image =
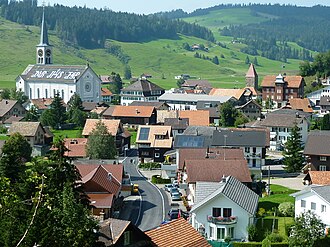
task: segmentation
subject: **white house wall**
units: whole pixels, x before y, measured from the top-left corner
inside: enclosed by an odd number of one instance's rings
[[[207,234],[207,238],[210,239],[210,226],[217,228],[225,228],[234,227],[234,239],[240,240],[243,239],[247,239],[248,235],[247,228],[250,222],[252,223],[253,221],[249,214],[243,209],[232,201],[220,194],[219,196],[212,200],[206,203],[195,211],[193,211],[192,218],[192,225],[197,231],[201,223],[205,228],[205,233]],[[237,223],[235,224],[227,225],[223,224],[223,225],[211,223],[207,221],[207,216],[212,214],[212,208],[232,208],[232,216],[237,216]],[[212,240],[217,240],[216,230],[215,228]]]
[[[330,204],[322,199],[318,195],[313,192],[307,192],[303,194],[296,196],[295,201],[295,215],[296,217],[302,213],[306,211],[310,210],[320,217],[320,218],[324,224],[326,224],[329,229],[330,225]],[[301,200],[305,200],[306,202],[306,206],[305,208],[301,207]],[[316,203],[316,210],[312,210],[311,208],[311,204],[312,202]],[[321,212],[321,205],[325,205],[326,207],[326,212]]]

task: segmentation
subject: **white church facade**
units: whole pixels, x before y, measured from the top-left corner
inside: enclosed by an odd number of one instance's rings
[[[36,65],[28,65],[21,75],[16,78],[16,89],[19,91],[23,91],[30,99],[47,98],[53,98],[58,93],[65,103],[69,102],[70,97],[75,93],[79,94],[82,100],[86,102],[101,102],[101,80],[93,70],[87,65],[53,65],[53,56],[52,47],[49,43],[46,25],[43,12],[40,43],[36,47]]]

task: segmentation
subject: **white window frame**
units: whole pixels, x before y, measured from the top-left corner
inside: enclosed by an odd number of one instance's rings
[[[306,208],[306,201],[305,200],[301,200],[301,208]]]
[[[316,210],[316,203],[315,202],[311,202],[311,210]]]
[[[327,166],[325,165],[320,165],[319,167],[319,171],[327,171]]]
[[[326,205],[321,205],[321,212],[326,212]]]
[[[327,157],[325,156],[320,156],[320,161],[327,161]]]

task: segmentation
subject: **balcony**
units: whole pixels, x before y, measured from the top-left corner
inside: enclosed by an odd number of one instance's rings
[[[224,217],[220,216],[216,217],[214,217],[210,215],[208,216],[207,217],[207,221],[211,223],[223,225],[236,224],[237,222],[237,218],[236,216]]]

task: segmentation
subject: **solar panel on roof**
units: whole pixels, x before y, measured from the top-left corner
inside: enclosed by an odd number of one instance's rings
[[[189,136],[179,135],[181,136],[177,136],[178,140],[177,142],[177,146],[182,147],[203,147],[204,137],[200,136]]]
[[[143,127],[140,129],[139,140],[148,140],[148,139],[150,128]]]

